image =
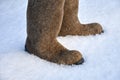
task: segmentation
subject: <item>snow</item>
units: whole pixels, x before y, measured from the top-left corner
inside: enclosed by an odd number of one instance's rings
[[[59,65],[52,63],[46,61],[24,51],[24,47],[26,36],[26,16],[27,0],[1,0],[0,3],[0,80],[120,80],[120,48],[119,50],[120,42],[120,21],[120,0],[80,0],[79,11],[79,19],[81,19],[81,22],[84,23],[98,22],[101,23],[104,29],[105,33],[101,34],[102,35],[90,36],[73,36],[59,37],[57,38],[59,42],[69,49],[74,49],[80,51],[83,55],[85,59],[85,63],[82,65],[74,65],[70,66],[64,65]]]

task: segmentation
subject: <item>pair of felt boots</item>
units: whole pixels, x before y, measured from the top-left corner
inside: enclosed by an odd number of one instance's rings
[[[25,47],[26,49],[29,53],[32,53],[43,59],[48,60],[48,61],[60,64],[69,64],[67,65],[76,64],[81,64],[85,61],[84,60],[81,54],[81,53],[75,50],[69,50],[59,43],[56,38],[57,36],[76,35],[85,35],[83,36],[99,34],[103,31],[101,25],[97,23],[85,24],[81,24],[78,19],[78,0],[28,0],[27,17],[27,38]]]

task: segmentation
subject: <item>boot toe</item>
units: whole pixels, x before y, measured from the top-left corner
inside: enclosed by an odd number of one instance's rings
[[[73,64],[78,65],[85,63],[84,62],[84,58],[82,58],[77,62]]]

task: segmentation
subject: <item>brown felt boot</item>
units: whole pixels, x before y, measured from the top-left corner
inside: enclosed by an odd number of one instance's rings
[[[96,23],[86,24],[81,24],[78,19],[78,5],[79,1],[77,0],[65,0],[64,13],[64,15],[61,29],[59,35],[59,36],[74,35],[84,35],[85,36],[90,35],[101,34],[99,33],[103,32],[103,30],[100,24]]]
[[[29,0],[27,11],[27,38],[25,47],[27,52],[32,53],[43,59],[56,63],[61,64],[69,64],[67,65],[74,64],[79,64],[83,63],[84,59],[83,61],[82,55],[78,51],[72,50],[71,51],[67,49],[59,43],[56,39],[60,30],[63,18],[63,11],[65,0]]]

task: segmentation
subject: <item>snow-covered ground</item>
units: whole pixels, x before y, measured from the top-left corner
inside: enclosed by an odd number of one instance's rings
[[[98,22],[102,24],[104,29],[105,33],[104,33],[100,35],[83,37],[85,36],[74,36],[58,37],[58,40],[65,46],[69,49],[73,49],[78,50],[82,53],[85,59],[85,63],[83,65],[71,66],[59,65],[45,61],[33,55],[31,55],[24,51],[24,47],[26,35],[26,14],[27,0],[0,0],[0,80],[120,80],[120,0],[80,0],[79,17],[80,18],[82,23]]]

